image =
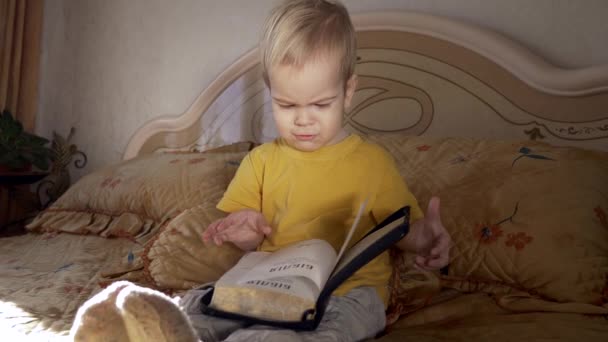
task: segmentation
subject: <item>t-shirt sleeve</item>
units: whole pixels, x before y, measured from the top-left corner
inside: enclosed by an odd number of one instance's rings
[[[235,175],[217,206],[218,209],[229,213],[245,209],[251,209],[261,211],[262,187],[262,181],[264,164],[258,152],[260,151],[253,150],[244,157]]]
[[[412,223],[424,217],[424,215],[418,204],[416,199],[409,189],[404,179],[399,173],[393,158],[386,151],[381,161],[382,169],[385,171],[381,177],[376,199],[371,209],[373,217],[378,223],[400,208],[409,205],[410,207],[410,222]]]

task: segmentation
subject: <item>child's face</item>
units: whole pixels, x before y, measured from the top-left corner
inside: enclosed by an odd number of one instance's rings
[[[326,58],[318,58],[301,66],[282,64],[272,67],[269,74],[274,119],[280,135],[291,146],[302,151],[314,151],[322,147],[334,144],[342,140],[346,135],[342,127],[343,111],[349,107],[356,85],[356,76],[351,77],[348,81],[345,89],[343,81],[340,76],[338,58]]]

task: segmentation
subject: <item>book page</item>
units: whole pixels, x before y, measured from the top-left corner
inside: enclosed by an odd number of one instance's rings
[[[331,273],[336,259],[336,253],[332,246],[324,240],[313,239],[296,243],[273,253],[265,252],[251,252],[242,257],[237,264],[219,279],[215,287],[233,287],[258,288],[292,295],[307,299],[315,299]]]
[[[343,254],[348,246],[357,227],[368,201],[368,199],[367,199],[362,202],[362,203],[350,229],[348,232],[344,242],[336,259],[336,264],[339,262],[343,255]]]
[[[239,281],[243,274],[247,274],[250,270],[265,259],[271,253],[267,252],[251,252],[244,255],[238,262],[238,263],[221,276],[220,279],[216,282],[215,287],[236,285]]]
[[[366,237],[360,241],[356,244],[344,254],[343,258],[339,260],[338,264],[332,273],[332,275],[338,272],[346,265],[352,261],[352,259],[359,255],[368,248],[372,244],[384,236],[403,223],[403,219],[398,219]]]
[[[274,252],[268,255],[264,260],[260,260],[249,272],[241,277],[239,282],[244,283],[253,279],[269,279],[283,277],[295,277],[299,276],[311,279],[316,284],[319,289],[322,288],[333,268],[334,261],[336,260],[336,254],[332,246],[324,240],[316,239],[312,239],[295,243],[287,247]]]
[[[317,286],[309,279],[302,277],[292,277],[286,278],[282,277],[263,280],[257,279],[251,279],[243,284],[239,284],[243,275],[249,272],[259,263],[263,262],[272,253],[264,252],[253,252],[246,255],[231,269],[216,282],[213,296],[209,307],[230,312],[252,315],[256,317],[281,320],[298,320],[304,311],[313,309],[319,293]]]

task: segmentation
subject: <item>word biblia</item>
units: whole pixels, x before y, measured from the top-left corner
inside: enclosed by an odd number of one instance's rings
[[[274,267],[270,268],[269,272],[271,273],[285,270],[290,269],[302,269],[313,270],[314,266],[310,264],[302,263],[298,263],[296,264],[291,264]]]

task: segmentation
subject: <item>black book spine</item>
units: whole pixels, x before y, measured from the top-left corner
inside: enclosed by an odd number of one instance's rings
[[[410,207],[406,206],[397,211],[379,224],[366,235],[367,236],[376,231],[397,220],[404,220],[401,224],[376,241],[367,248],[364,253],[358,255],[348,264],[337,273],[331,277],[325,285],[317,300],[315,318],[315,326],[318,325],[324,313],[330,297],[334,290],[338,287],[358,270],[402,239],[409,231],[410,211]]]

